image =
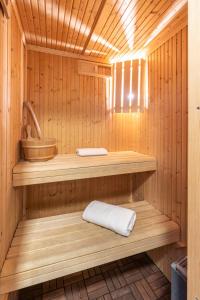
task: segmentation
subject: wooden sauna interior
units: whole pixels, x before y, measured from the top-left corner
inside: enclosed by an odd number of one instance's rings
[[[0,180],[1,195],[0,204],[0,293],[2,298],[16,290],[145,251],[170,280],[170,263],[187,253],[187,175],[188,107],[188,9],[186,0],[68,0],[0,0],[0,139],[1,143],[0,152],[1,175]],[[85,224],[81,219],[81,211],[94,199],[135,209],[138,217],[135,229],[129,238],[121,237],[110,231],[91,224]],[[19,142],[25,134],[25,126],[30,123],[33,130],[32,134],[36,135],[32,120],[23,105],[24,100],[31,103],[37,116],[44,136],[56,138],[58,154],[52,161],[31,163],[23,161]],[[103,147],[109,150],[108,157],[78,158],[75,154],[76,149],[83,147]]]

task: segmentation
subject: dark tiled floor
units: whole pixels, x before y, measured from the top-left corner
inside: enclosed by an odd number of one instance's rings
[[[21,290],[19,299],[23,300],[102,300],[157,300],[155,299],[164,300],[170,299],[170,285],[167,279],[145,254],[142,254],[124,259],[108,264],[69,276],[64,277],[25,289]]]

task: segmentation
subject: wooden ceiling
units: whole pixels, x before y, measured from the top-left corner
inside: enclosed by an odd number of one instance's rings
[[[177,1],[173,0],[17,0],[16,2],[24,31],[27,44],[29,44],[66,51],[78,54],[83,54],[89,56],[103,58],[107,60],[124,55],[135,52],[142,48],[149,36],[155,29],[170,7]]]

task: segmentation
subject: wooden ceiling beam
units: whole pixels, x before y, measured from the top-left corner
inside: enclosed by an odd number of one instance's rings
[[[16,0],[11,0],[11,4],[13,8],[15,16],[17,20],[20,31],[22,35],[22,40],[24,45],[26,45],[26,40],[25,36],[24,31],[21,20],[19,13],[18,6],[17,8]]]
[[[64,51],[51,48],[43,47],[35,45],[27,44],[26,47],[27,50],[34,51],[51,54],[54,55],[58,55],[60,56],[72,58],[96,63],[101,64],[104,66],[111,66],[111,65],[108,60],[102,59],[104,58],[93,57],[85,55],[77,54],[71,52],[67,52],[65,49]]]
[[[102,0],[101,2],[98,10],[93,23],[89,34],[83,47],[82,54],[84,54],[87,47],[90,41],[92,35],[99,19],[100,17],[106,2],[106,0]]]

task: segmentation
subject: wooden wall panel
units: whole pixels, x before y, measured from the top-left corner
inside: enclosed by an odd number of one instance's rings
[[[52,215],[60,214],[62,212],[70,212],[77,211],[81,210],[85,208],[86,204],[95,199],[105,200],[110,203],[123,203],[131,201],[131,190],[130,179],[129,174],[125,176],[121,176],[107,177],[91,179],[57,183],[52,184],[45,184],[36,186],[32,186],[28,188],[27,208],[27,218],[34,218],[47,216]]]
[[[28,50],[28,99],[32,102],[38,116],[44,135],[58,138],[58,148],[60,153],[73,153],[77,147],[106,147],[110,151],[127,150],[131,149],[140,152],[155,155],[158,161],[158,170],[156,174],[149,173],[132,176],[133,180],[123,176],[82,181],[28,187],[27,194],[27,218],[33,218],[62,213],[83,208],[92,198],[104,199],[114,203],[118,203],[131,200],[130,188],[133,184],[133,201],[146,199],[181,225],[182,235],[182,241],[186,240],[187,178],[187,28],[186,26],[148,55],[148,101],[145,100],[144,112],[132,114],[117,114],[110,112],[107,106],[105,87],[106,81],[104,79],[78,75],[76,60]],[[172,247],[167,247],[150,253],[152,257],[169,278],[170,268],[170,262],[185,252],[181,249],[176,249]]]
[[[188,63],[189,71],[189,127],[188,134],[189,132],[188,145],[188,291],[187,299],[200,299],[200,286],[199,282],[200,272],[199,231],[200,225],[200,203],[199,199],[200,191],[200,184],[199,186],[200,179],[199,170],[200,156],[200,141],[199,137],[200,127],[200,84],[199,86],[200,78],[199,70],[200,66],[200,60],[198,51],[200,44],[200,36],[199,32],[200,28],[200,20],[199,16],[200,12],[200,3],[198,0],[189,1],[188,15],[189,17],[188,21],[189,31],[189,42],[188,46],[189,52],[189,65]]]
[[[187,216],[187,116],[188,109],[187,105],[187,26],[186,26],[158,48],[148,55],[148,82],[149,86],[148,93],[148,102],[144,111],[136,121],[135,141],[134,150],[148,154],[153,155],[157,158],[158,171],[150,176],[144,173],[143,179],[137,175],[134,176],[138,178],[133,182],[133,193],[138,200],[138,194],[147,200],[175,221],[181,226],[181,238],[182,242],[186,242]],[[169,275],[170,260],[181,254],[180,251],[174,251],[169,247],[164,249],[153,251],[152,255],[165,272]]]
[[[56,137],[58,144],[58,149],[59,153],[74,153],[77,147],[105,147],[110,151],[126,150],[133,149],[133,120],[138,117],[136,114],[115,114],[109,110],[109,99],[106,98],[106,79],[82,75],[78,75],[78,60],[32,51],[28,51],[28,66],[27,64],[28,78],[27,99],[32,102],[40,123],[44,135],[50,137]],[[131,196],[131,183],[129,176],[114,177],[53,184],[30,187],[27,191],[27,214],[28,218],[66,212],[81,209],[92,199],[104,199],[110,202],[120,203],[129,201]],[[102,72],[106,72],[106,68],[102,68]]]
[[[4,140],[5,142],[5,130],[3,124],[5,121],[5,115],[4,94],[4,88],[3,90],[4,84],[4,76],[3,78],[4,71],[3,73],[4,65],[4,58],[5,60],[4,53],[4,43],[3,45],[5,27],[4,22],[2,11],[0,9],[0,120],[1,118],[0,127],[0,137],[1,145]],[[4,148],[0,146],[0,156],[1,166],[2,170],[0,174],[0,190],[2,195],[4,195],[5,191],[5,171],[6,173],[5,165],[6,151],[2,149]],[[0,240],[0,247],[1,251],[0,252],[1,256],[0,257],[0,267],[2,267],[3,259],[4,261],[3,248],[3,237],[2,235],[4,227],[3,224],[3,207],[5,200],[3,202],[1,199],[0,220],[0,233],[1,231]]]
[[[22,34],[19,29],[17,21],[11,6],[10,8],[10,19],[7,20],[0,15],[0,30],[1,34],[0,59],[0,79],[1,83],[0,100],[0,140],[1,144],[0,157],[1,170],[0,185],[1,189],[0,206],[0,228],[1,232],[0,237],[0,270],[1,268],[11,240],[17,224],[20,218],[22,210],[22,191],[19,189],[12,189],[12,170],[19,158],[19,140],[21,135],[22,117],[23,85],[22,87],[23,75],[23,55],[24,47],[22,41]]]

